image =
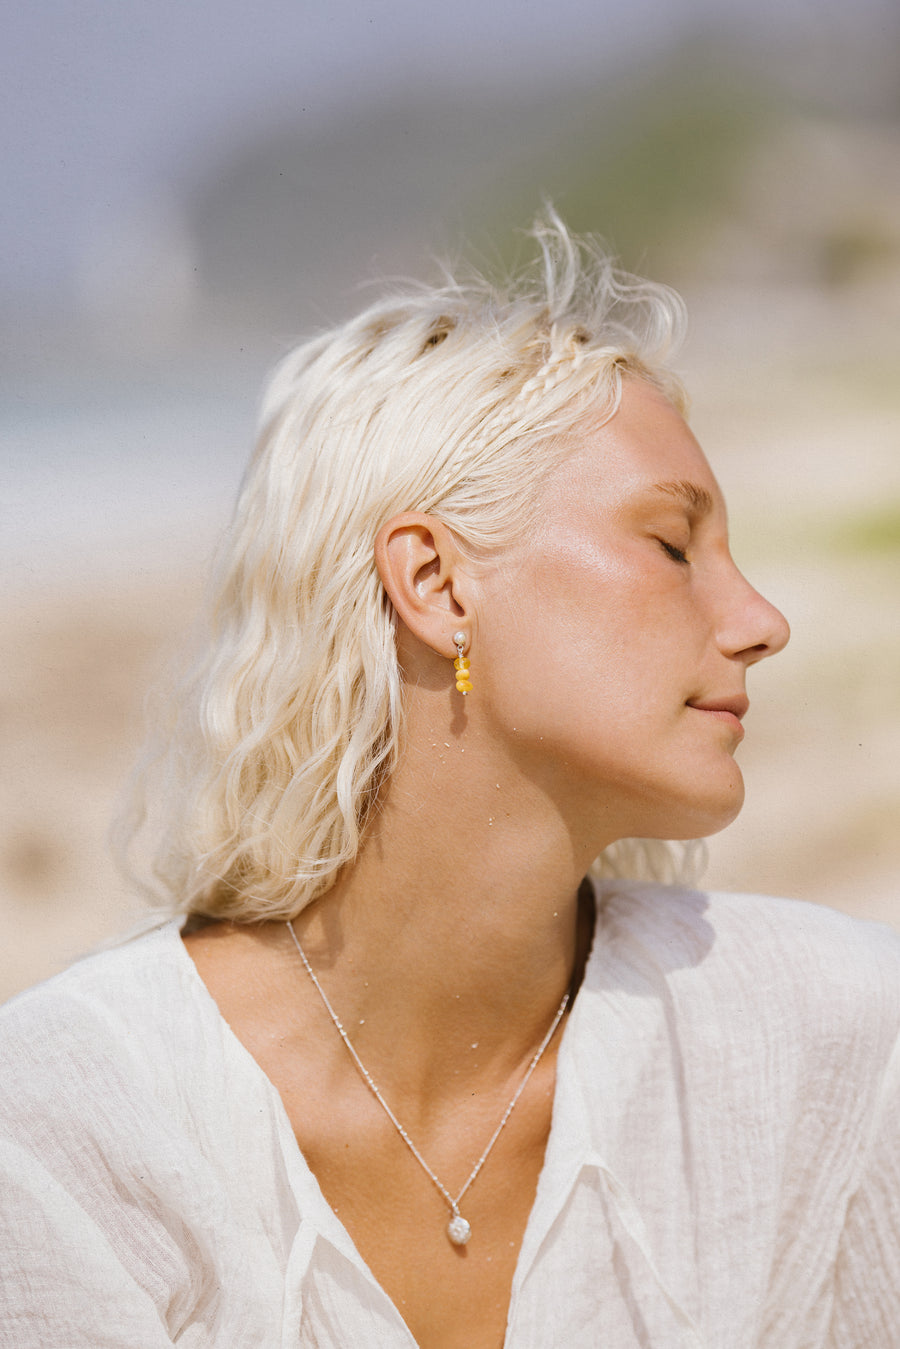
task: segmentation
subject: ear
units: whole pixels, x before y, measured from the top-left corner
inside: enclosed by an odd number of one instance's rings
[[[396,612],[408,630],[433,651],[448,659],[457,654],[452,635],[461,628],[471,631],[471,612],[470,581],[461,568],[462,556],[450,528],[428,514],[408,512],[390,519],[380,530],[375,541],[375,559],[382,582]]]

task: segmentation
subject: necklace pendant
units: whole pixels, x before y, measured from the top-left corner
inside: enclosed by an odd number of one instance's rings
[[[569,991],[565,993],[549,1028],[533,1057],[487,1146],[475,1165],[455,1200],[419,1152],[382,1095],[377,1085],[359,1057],[309,962],[295,933],[291,922],[287,921],[287,927],[304,968],[360,1074],[404,1142],[450,1208],[450,1217],[446,1229],[448,1239],[454,1246],[464,1247],[471,1237],[471,1225],[459,1212],[458,1203],[466,1194],[480,1172],[532,1075],[555,1033],[569,1002]]]
[[[471,1228],[467,1220],[457,1212],[454,1213],[447,1225],[447,1234],[451,1243],[457,1246],[463,1246],[470,1240]]]

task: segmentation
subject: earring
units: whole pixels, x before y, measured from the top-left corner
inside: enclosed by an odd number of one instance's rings
[[[467,642],[467,634],[460,630],[453,634],[452,639],[457,649],[457,656],[454,662],[456,673],[456,688],[464,697],[473,688],[470,679],[469,658],[464,653]]]

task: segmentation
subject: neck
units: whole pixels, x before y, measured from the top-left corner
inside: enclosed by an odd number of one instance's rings
[[[302,913],[295,926],[303,948],[347,1027],[361,1027],[362,1042],[378,1036],[384,1046],[403,1043],[403,1077],[433,1099],[443,1090],[459,1090],[460,1075],[513,1072],[541,1040],[586,953],[591,924],[579,920],[579,889],[586,857],[573,846],[572,832],[540,791],[493,756],[480,755],[470,740],[418,736],[421,751],[410,750],[392,781],[356,862],[324,898]]]

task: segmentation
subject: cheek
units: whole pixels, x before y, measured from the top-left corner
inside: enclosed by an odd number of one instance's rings
[[[636,548],[598,557],[570,553],[537,579],[536,595],[544,621],[537,624],[538,630],[547,630],[547,642],[555,644],[577,687],[592,682],[591,675],[601,673],[606,684],[634,683],[645,689],[660,684],[665,666],[688,641],[686,591],[680,574],[649,563],[643,549]]]
[[[639,728],[656,708],[673,701],[665,673],[674,666],[685,636],[683,586],[664,575],[662,583],[642,557],[640,566],[628,557],[585,555],[583,550],[571,549],[543,557],[511,595],[497,597],[490,633],[485,633],[483,648],[498,712],[508,714],[517,730],[563,728],[578,734],[592,732],[600,720]]]

